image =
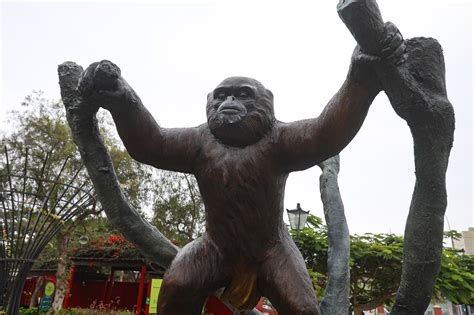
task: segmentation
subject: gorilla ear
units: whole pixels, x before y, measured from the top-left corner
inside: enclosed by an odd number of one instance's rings
[[[270,90],[266,89],[265,88],[266,92],[270,98],[273,104],[274,97],[273,94]]]
[[[207,101],[208,103],[212,101],[213,96],[213,92],[209,92],[211,93],[208,93],[207,97]]]

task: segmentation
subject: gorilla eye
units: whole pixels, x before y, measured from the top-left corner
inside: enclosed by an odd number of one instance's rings
[[[241,98],[246,98],[248,97],[248,93],[244,91],[240,91],[242,92],[239,92],[238,96]]]
[[[215,98],[220,101],[221,101],[225,100],[226,96],[226,93],[224,92],[220,92],[216,94]]]
[[[237,97],[240,99],[244,99],[249,98],[249,93],[247,91],[243,90],[241,90],[240,92],[239,90]]]

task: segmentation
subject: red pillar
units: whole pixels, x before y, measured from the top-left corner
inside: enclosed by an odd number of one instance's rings
[[[112,267],[111,273],[107,282],[106,283],[103,301],[103,304],[107,304],[106,305],[110,303],[111,293],[112,289],[114,285],[115,275],[115,271]]]
[[[67,289],[63,304],[63,308],[66,309],[69,307],[70,299],[72,291],[72,286],[73,284],[75,271],[76,267],[73,263],[70,269],[70,273],[68,283]]]
[[[148,282],[148,290],[147,295],[147,299],[148,301],[151,293],[151,278]],[[145,315],[149,315],[149,305],[150,307],[149,303],[145,305]]]
[[[140,315],[143,297],[144,284],[145,280],[146,272],[146,264],[143,264],[141,268],[140,274],[139,287],[136,308],[136,315]]]

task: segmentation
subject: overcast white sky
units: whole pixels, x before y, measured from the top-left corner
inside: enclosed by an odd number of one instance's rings
[[[317,116],[344,80],[355,43],[336,13],[337,1],[260,1],[228,1],[86,2],[1,2],[1,81],[0,120],[4,120],[7,111],[18,107],[25,96],[35,89],[43,90],[48,98],[59,99],[56,66],[67,59],[85,66],[100,59],[108,59],[121,66],[122,74],[138,93],[147,107],[163,127],[194,126],[205,122],[206,95],[227,76],[242,75],[257,78],[275,94],[275,112],[279,120],[290,121]],[[381,93],[375,101],[361,130],[352,143],[341,154],[340,186],[351,233],[378,232],[403,233],[415,179],[411,136],[405,122],[394,113],[385,94]],[[406,38],[421,36],[437,38],[444,48],[447,72],[448,95],[456,111],[456,133],[448,174],[448,204],[447,215],[452,229],[464,230],[473,225],[473,178],[472,17],[472,0],[396,0],[378,0],[384,20],[394,21]],[[318,184],[319,171],[318,167],[289,175],[284,207],[295,208],[297,202],[314,214],[323,217]],[[0,122],[0,130],[7,131],[6,125]]]

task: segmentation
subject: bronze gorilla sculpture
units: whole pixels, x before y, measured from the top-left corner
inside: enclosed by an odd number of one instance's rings
[[[206,209],[206,231],[203,236],[184,247],[178,254],[165,274],[158,304],[159,314],[200,314],[206,297],[217,290],[225,288],[221,297],[240,309],[252,309],[262,294],[269,298],[281,314],[320,314],[314,291],[302,257],[291,238],[283,221],[283,206],[285,183],[290,172],[307,169],[340,152],[353,138],[362,124],[370,105],[381,88],[373,69],[373,62],[399,62],[405,48],[400,34],[393,24],[386,24],[384,39],[384,56],[377,58],[366,55],[355,49],[349,73],[343,85],[318,118],[286,123],[275,120],[272,93],[256,80],[243,77],[232,77],[224,80],[207,98],[207,123],[194,128],[160,128],[134,91],[121,76],[119,67],[108,61],[93,63],[83,74],[79,87],[82,96],[111,112],[120,136],[131,156],[138,161],[163,169],[194,174],[197,180]]]

